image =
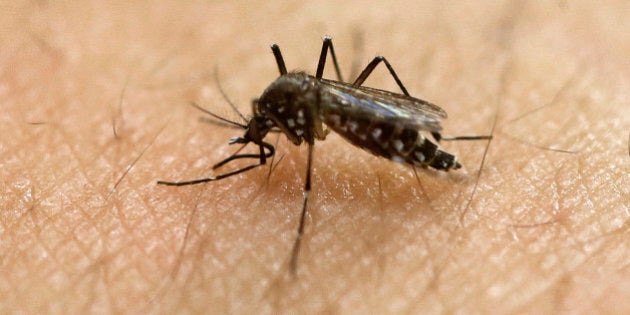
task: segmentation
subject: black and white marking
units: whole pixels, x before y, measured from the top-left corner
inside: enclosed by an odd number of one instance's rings
[[[158,181],[158,184],[177,186],[191,185],[223,179],[252,169],[264,164],[275,152],[275,147],[263,140],[269,132],[282,132],[295,146],[307,142],[308,154],[303,204],[296,239],[293,247],[290,265],[293,274],[297,268],[297,261],[303,235],[309,193],[311,189],[311,172],[315,140],[324,140],[331,129],[351,143],[375,155],[413,166],[428,167],[444,171],[462,167],[455,156],[439,149],[437,145],[426,137],[423,132],[430,133],[437,143],[442,139],[440,121],[448,116],[439,106],[410,96],[389,62],[382,56],[375,57],[352,84],[342,81],[331,38],[327,36],[324,40],[315,77],[302,72],[288,72],[278,45],[271,45],[281,75],[252,104],[252,117],[244,124],[233,122],[205,110],[204,111],[222,123],[245,129],[244,137],[231,138],[229,144],[256,144],[259,149],[257,154],[240,154],[239,151],[212,167],[216,169],[236,159],[249,158],[258,159],[257,163],[213,177],[178,182]],[[403,94],[361,86],[375,68],[382,61],[401,90]],[[322,79],[328,50],[331,54],[338,81]],[[450,137],[448,140],[469,140],[490,139],[491,136]]]

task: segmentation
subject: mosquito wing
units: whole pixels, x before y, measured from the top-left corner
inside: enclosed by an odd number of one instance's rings
[[[392,121],[392,123],[399,124],[407,128],[411,128],[433,132],[437,132],[441,130],[440,121],[447,117],[446,112],[438,106],[423,100],[412,97],[383,90],[363,86],[357,87],[350,84],[324,79],[320,79],[321,84],[327,88],[325,94],[332,98],[331,102],[327,102],[332,108],[324,109],[327,111],[339,112],[341,114],[357,117],[369,117],[374,120]]]

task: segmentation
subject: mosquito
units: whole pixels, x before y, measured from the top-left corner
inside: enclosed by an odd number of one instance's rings
[[[377,55],[351,84],[343,81],[331,39],[325,35],[315,76],[300,71],[288,72],[278,44],[271,46],[280,75],[252,104],[252,116],[249,120],[238,114],[245,120],[244,124],[229,120],[196,106],[214,118],[216,123],[246,130],[244,136],[230,139],[229,144],[242,144],[235,153],[212,166],[215,170],[237,159],[257,159],[257,163],[212,177],[183,181],[157,181],[161,185],[178,186],[193,185],[220,180],[248,171],[265,164],[275,153],[275,147],[263,139],[271,132],[281,132],[296,146],[306,143],[308,147],[307,166],[303,192],[303,203],[296,236],[291,253],[290,268],[292,275],[296,273],[299,253],[303,236],[311,183],[314,140],[324,140],[331,129],[352,144],[373,154],[400,163],[443,171],[458,169],[462,166],[454,155],[442,150],[422,133],[429,133],[437,144],[442,140],[474,140],[491,139],[491,136],[442,137],[440,121],[448,117],[446,112],[437,105],[411,96],[386,58]],[[362,85],[379,63],[384,64],[403,94],[367,87]],[[338,81],[322,78],[329,50]],[[239,153],[250,142],[258,147],[258,153]]]

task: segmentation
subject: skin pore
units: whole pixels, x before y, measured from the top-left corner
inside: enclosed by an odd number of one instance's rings
[[[382,6],[362,2],[303,4],[264,2],[186,3],[162,1],[158,4],[33,2],[3,5],[0,21],[0,109],[0,313],[172,312],[217,313],[444,313],[586,312],[623,313],[630,311],[630,235],[628,129],[630,124],[628,55],[630,27],[625,3],[558,2],[540,5],[503,2]],[[445,136],[494,134],[493,141],[443,142],[442,148],[457,155],[464,168],[448,173],[411,168],[369,155],[332,133],[314,148],[313,188],[296,278],[289,275],[288,265],[301,207],[307,150],[272,134],[265,139],[278,149],[271,172],[269,165],[218,182],[186,187],[157,186],[156,180],[188,180],[213,175],[211,166],[237,150],[226,142],[244,132],[197,121],[205,115],[187,104],[192,101],[222,116],[237,120],[213,79],[216,70],[226,95],[247,115],[252,101],[279,75],[268,45],[278,42],[289,68],[314,72],[323,35],[331,34],[344,76],[349,78],[353,62],[361,70],[377,53],[387,57],[412,95],[441,105],[450,115],[443,123]],[[385,68],[379,66],[365,84],[399,92]],[[335,78],[332,64],[328,64],[324,77]],[[223,171],[249,163],[241,160]]]

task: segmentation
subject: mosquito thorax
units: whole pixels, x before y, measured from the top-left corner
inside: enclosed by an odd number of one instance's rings
[[[319,102],[320,97],[319,88],[317,84],[317,79],[302,72],[293,72],[281,76],[274,81],[263,93],[257,101],[257,109],[258,115],[265,118],[265,125],[270,128],[275,127],[279,128],[294,144],[299,145],[304,140],[309,143],[313,143],[315,138],[322,139],[323,132],[318,131],[323,129],[319,121],[316,107]]]
[[[271,128],[273,126],[269,126],[266,123],[267,119],[261,115],[256,115],[250,119],[247,125],[246,131],[242,139],[246,142],[253,142],[257,144],[260,144]]]

